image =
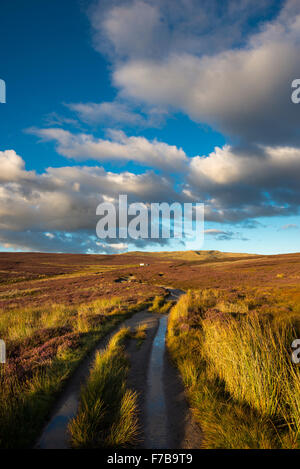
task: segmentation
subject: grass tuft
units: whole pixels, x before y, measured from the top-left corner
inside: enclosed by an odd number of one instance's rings
[[[105,350],[97,354],[94,365],[91,371],[87,384],[82,388],[80,404],[78,414],[69,425],[73,448],[96,448],[125,447],[134,444],[138,437],[137,400],[136,394],[126,388],[126,380],[128,369],[128,361],[122,344],[129,335],[129,329],[123,328],[113,336]]]
[[[174,303],[173,301],[166,301],[165,297],[163,296],[156,296],[153,301],[152,305],[149,309],[149,311],[160,314],[167,314],[170,310]]]

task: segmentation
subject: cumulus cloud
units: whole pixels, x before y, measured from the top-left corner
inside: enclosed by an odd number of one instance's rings
[[[152,107],[143,110],[144,113],[134,110],[134,107],[125,102],[116,99],[115,101],[110,102],[92,103],[72,103],[67,105],[68,108],[76,113],[81,121],[90,125],[105,124],[106,126],[125,127],[158,127],[162,124],[166,117],[167,112],[163,109],[158,107]]]
[[[261,147],[259,153],[248,151],[239,151],[226,144],[223,148],[218,148],[207,156],[198,156],[191,158],[187,177],[185,191],[190,197],[205,201],[205,208],[206,218],[221,222],[226,220],[234,222],[264,216],[297,214],[299,210],[300,198],[300,149],[291,147]]]
[[[239,46],[243,43],[244,37],[257,29],[257,22],[277,10],[282,2],[277,0],[262,0],[254,5],[252,0],[225,0],[221,2],[217,0],[183,0],[154,0],[134,0],[130,1],[118,0],[101,0],[92,6],[89,11],[89,15],[94,31],[94,46],[101,52],[105,51],[111,54],[114,59],[146,57],[161,58],[173,52],[206,53],[216,52],[228,47]]]
[[[140,60],[127,63],[117,68],[114,73],[115,84],[122,89],[125,95],[152,104],[169,106],[174,109],[178,109],[189,115],[192,120],[209,124],[227,135],[246,141],[264,143],[286,143],[291,141],[300,144],[300,114],[298,108],[291,101],[291,80],[300,75],[297,44],[291,44],[279,38],[276,42],[267,42],[249,49],[224,52],[217,56],[200,58],[189,55],[175,55],[162,62]]]
[[[219,0],[179,0],[175,2],[171,0],[133,0],[124,2],[123,0],[102,0],[93,4],[89,9],[89,16],[93,29],[94,47],[101,52],[108,52],[115,69],[115,81],[124,93],[135,99],[130,103],[122,99],[122,93],[113,102],[87,103],[75,103],[67,106],[76,112],[81,120],[89,124],[103,123],[119,126],[160,126],[167,111],[161,108],[161,101],[150,96],[146,98],[148,104],[145,108],[145,99],[143,91],[149,88],[141,83],[141,93],[135,92],[136,82],[130,75],[135,75],[140,67],[144,68],[146,74],[152,66],[158,73],[152,86],[160,86],[159,75],[162,69],[157,65],[162,65],[169,57],[189,54],[193,56],[216,54],[234,46],[241,47],[250,33],[257,30],[257,20],[261,20],[275,10],[276,0],[262,0],[254,7],[252,0],[236,0],[224,1],[221,6]],[[174,68],[177,76],[183,72],[177,65],[173,66],[169,63],[170,70]],[[144,110],[136,108],[136,96],[144,105]],[[169,85],[174,88],[174,75]],[[177,99],[171,103],[177,105]],[[170,105],[168,98],[165,104]],[[129,81],[134,81],[131,87]],[[153,101],[159,104],[153,106]]]
[[[144,165],[157,167],[171,172],[182,171],[187,161],[187,156],[183,150],[174,146],[156,140],[150,141],[143,137],[127,137],[124,132],[113,130],[109,131],[110,139],[99,139],[95,138],[91,135],[82,133],[74,134],[61,128],[47,128],[43,129],[30,129],[29,131],[35,134],[45,140],[54,140],[57,144],[57,149],[58,153],[66,157],[81,161],[86,160],[126,162],[131,161]]]
[[[300,75],[298,55],[300,40],[300,4],[293,0],[279,2],[265,1],[253,6],[253,2],[221,2],[205,2],[183,1],[172,3],[166,0],[153,3],[141,1],[128,2],[120,6],[118,2],[106,7],[105,15],[101,6],[92,10],[91,18],[96,34],[95,44],[99,44],[99,34],[112,44],[115,52],[113,58],[113,80],[123,96],[150,105],[166,106],[170,109],[182,111],[198,122],[208,124],[230,136],[246,142],[270,144],[300,144],[300,114],[298,108],[291,101],[291,81]],[[254,22],[259,27],[251,28],[253,15],[264,19],[264,12],[270,12],[270,6],[276,14],[269,22]],[[141,29],[147,21],[146,11],[149,15],[149,22],[145,28],[145,34],[141,34]],[[155,45],[159,41],[159,54]],[[226,33],[228,27],[232,33]]]
[[[136,174],[126,171],[119,173],[110,172],[99,166],[90,167],[80,166],[49,168],[41,174],[26,170],[24,160],[12,150],[0,152],[0,242],[7,247],[18,247],[24,249],[38,250],[86,252],[116,252],[123,249],[124,240],[112,240],[108,243],[97,240],[95,236],[95,229],[97,221],[96,208],[100,202],[114,202],[117,206],[119,194],[127,194],[129,202],[143,202],[147,204],[154,202],[201,202],[205,204],[205,220],[221,223],[230,222],[236,224],[243,222],[245,226],[257,226],[256,218],[295,214],[299,213],[300,195],[300,149],[290,147],[260,147],[260,156],[246,152],[237,152],[236,148],[227,145],[217,149],[207,156],[195,156],[186,162],[186,175],[177,187],[170,175],[163,176],[150,171],[140,174]],[[240,231],[211,229],[206,230],[206,234],[218,240],[244,239]],[[133,242],[139,250],[150,245],[148,240],[138,240]],[[163,244],[168,241],[159,239],[152,242]],[[291,229],[293,225],[287,225],[281,229]]]
[[[299,183],[300,161],[300,149],[293,147],[261,147],[258,155],[255,151],[244,154],[239,152],[228,144],[222,148],[216,147],[214,151],[207,156],[197,156],[191,159],[190,167],[191,169],[190,178],[202,187],[209,187],[210,183],[219,186],[229,185],[231,188],[236,184],[244,184],[264,187],[264,189],[271,188],[277,188],[286,183],[291,188],[298,189]]]
[[[110,8],[102,19],[101,11],[102,7],[100,4],[100,9],[96,8],[91,16],[93,25],[96,31],[95,38],[95,45],[101,49],[101,45],[99,47],[99,38],[101,43],[101,39],[103,34],[107,37],[112,44],[115,52],[119,55],[126,55],[143,56],[146,50],[158,53],[164,31],[164,27],[160,13],[155,5],[142,1],[135,1],[130,4],[125,5],[117,5]]]
[[[212,221],[237,223],[243,221],[254,224],[257,217],[281,216],[298,214],[300,201],[300,148],[291,146],[278,146],[260,145],[234,146],[226,145],[222,148],[217,147],[209,155],[189,157],[182,150],[157,141],[150,142],[142,137],[128,137],[122,132],[111,131],[111,140],[98,140],[89,135],[73,134],[62,129],[41,129],[35,132],[45,139],[54,139],[58,144],[58,151],[69,158],[82,159],[104,159],[108,157],[122,161],[136,161],[145,165],[153,165],[163,169],[168,169],[169,173],[179,170],[181,175],[181,182],[176,189],[170,175],[166,176],[168,196],[159,200],[173,200],[198,202],[205,203],[205,219]],[[149,184],[147,201],[152,199],[156,189]],[[119,177],[120,181],[126,179],[124,172]],[[118,191],[118,186],[111,186]],[[116,174],[113,180],[118,181]]]
[[[32,178],[34,172],[25,172],[25,164],[21,157],[13,150],[7,150],[5,151],[0,151],[0,163],[1,167],[0,178],[0,182],[5,182],[16,181],[25,178]]]
[[[33,171],[26,171],[24,161],[13,150],[0,153],[0,171],[2,183],[0,187],[0,243],[6,247],[34,250],[45,250],[65,252],[116,252],[125,249],[124,241],[108,240],[104,243],[96,238],[95,228],[99,217],[96,216],[96,207],[101,202],[110,202],[117,203],[119,194],[128,194],[128,203],[135,202],[154,202],[179,200],[169,179],[157,175],[150,171],[139,175],[128,172],[118,173],[108,172],[100,167],[71,167],[49,168],[42,174],[38,174]]]

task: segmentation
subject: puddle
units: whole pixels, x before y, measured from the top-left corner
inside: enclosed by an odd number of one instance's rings
[[[68,436],[66,431],[69,423],[76,415],[78,404],[79,394],[78,392],[70,394],[66,400],[60,408],[47,426],[43,433],[41,438],[35,448],[42,449],[67,449],[69,446]]]
[[[160,318],[159,328],[153,343],[149,366],[147,381],[146,406],[145,439],[145,448],[156,449],[168,448],[167,410],[163,380],[164,367],[165,339],[166,334],[168,317],[164,316]]]

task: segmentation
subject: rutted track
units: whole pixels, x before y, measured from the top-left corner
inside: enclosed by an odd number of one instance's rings
[[[158,449],[177,449],[181,448],[190,449],[200,447],[202,438],[199,427],[194,421],[186,400],[182,383],[177,371],[171,362],[168,352],[165,345],[165,339],[167,330],[168,316],[162,316],[156,336],[153,343],[152,351],[148,370],[147,385],[145,395],[145,438],[143,444],[143,448]],[[177,301],[184,292],[179,290],[169,289],[171,298]]]
[[[116,329],[100,342],[94,352],[85,359],[68,382],[56,405],[49,422],[45,427],[36,445],[40,449],[65,449],[70,448],[70,440],[68,432],[68,425],[71,419],[76,415],[78,407],[81,387],[89,375],[89,370],[94,360],[96,352],[103,349],[107,344],[111,336],[121,327],[129,327],[133,329],[142,324],[147,324],[147,337],[139,349],[134,341],[129,345],[128,350],[131,365],[128,379],[129,387],[137,391],[139,396],[141,436],[141,443],[139,447],[146,448],[196,448],[200,446],[201,436],[198,426],[194,423],[184,396],[183,387],[177,372],[170,361],[165,346],[165,336],[167,325],[167,317],[151,313],[147,311],[142,311],[120,324]],[[177,300],[183,292],[174,289],[168,288],[171,298]]]
[[[122,327],[127,327],[134,328],[148,320],[155,319],[153,314],[146,311],[142,311],[137,313],[132,317],[124,321],[112,332],[102,340],[101,340],[96,348],[81,364],[70,379],[66,387],[59,398],[51,417],[36,445],[37,449],[66,449],[70,447],[68,429],[68,425],[71,419],[75,417],[77,412],[79,401],[81,385],[85,382],[89,375],[90,368],[94,361],[96,353],[104,348],[114,333]]]

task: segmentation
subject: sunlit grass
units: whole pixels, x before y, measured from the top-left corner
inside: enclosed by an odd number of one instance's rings
[[[113,336],[108,346],[104,351],[97,354],[90,376],[86,385],[82,388],[78,415],[72,421],[69,426],[73,447],[81,448],[125,447],[134,443],[138,436],[137,399],[136,394],[126,388],[126,378],[128,370],[128,361],[122,344],[129,335],[129,329],[123,328]]]
[[[10,368],[11,360],[5,365],[0,365],[0,448],[13,448],[27,447],[33,444],[57,395],[86,354],[94,348],[97,343],[119,323],[136,312],[144,309],[149,305],[149,301],[142,299],[135,303],[121,300],[118,296],[110,299],[98,300],[89,303],[84,306],[70,306],[55,304],[40,308],[26,308],[18,310],[3,311],[0,316],[0,337],[6,340],[8,355],[12,346],[19,345],[25,354],[20,356],[21,362],[18,364],[28,370],[28,377],[19,378]],[[39,357],[38,347],[48,345],[47,333],[50,336],[55,329],[58,337],[66,333],[66,338],[53,356],[45,361]],[[28,359],[26,353],[36,346],[38,350]],[[76,337],[75,345],[69,344],[69,335]],[[44,334],[40,342],[36,342],[40,332]],[[124,401],[124,409],[129,399],[128,395]]]
[[[245,317],[240,320],[233,318],[229,315],[219,321],[215,318],[202,320],[202,324],[204,336],[203,352],[210,365],[213,372],[223,380],[229,393],[237,400],[247,403],[263,415],[273,416],[280,413],[280,405],[282,394],[282,379],[286,371],[287,363],[287,357],[285,352],[287,345],[287,336],[292,337],[287,328],[274,328],[269,321],[261,321],[256,313]]]
[[[180,371],[193,412],[204,433],[203,446],[209,448],[292,448],[299,447],[300,397],[300,369],[291,363],[289,346],[297,333],[294,328],[293,314],[287,315],[285,321],[279,321],[266,314],[259,315],[253,308],[254,303],[263,309],[268,298],[263,295],[244,295],[245,305],[240,292],[236,302],[225,292],[206,290],[191,292],[181,298],[170,314],[167,341],[170,352]]]
[[[174,303],[173,301],[166,301],[166,298],[163,296],[155,296],[152,305],[149,309],[149,311],[160,314],[167,314],[171,308]]]
[[[146,339],[147,335],[147,328],[148,328],[147,324],[141,324],[136,327],[136,329],[131,333],[131,337],[136,340],[137,340],[137,345],[140,346],[141,346],[144,340]]]
[[[1,311],[0,320],[0,336],[8,340],[22,340],[31,336],[37,331],[41,329],[58,327],[69,326],[76,331],[81,332],[88,332],[91,328],[87,318],[101,314],[110,315],[121,311],[121,297],[111,297],[113,298],[99,299],[83,305],[75,306],[68,306],[61,304],[52,304],[48,306],[34,307],[25,307],[22,309]],[[125,302],[122,306],[122,310],[126,310],[127,305]]]

